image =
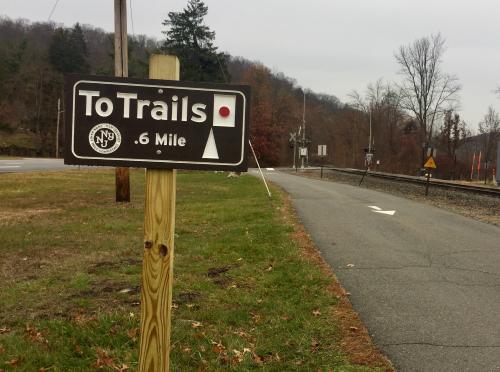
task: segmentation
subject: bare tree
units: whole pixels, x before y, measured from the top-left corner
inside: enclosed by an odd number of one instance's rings
[[[487,113],[484,117],[483,121],[479,122],[479,133],[483,136],[484,150],[484,158],[485,162],[493,160],[494,156],[494,151],[496,142],[499,137],[500,139],[500,116],[495,110],[492,106],[490,106]]]
[[[399,168],[399,164],[394,160],[400,149],[401,140],[400,136],[404,114],[401,108],[399,90],[380,79],[373,83],[368,84],[365,94],[363,95],[356,91],[352,91],[349,95],[350,99],[350,106],[362,112],[365,118],[367,125],[370,116],[372,123],[372,145],[377,147],[377,159],[391,163],[395,170]],[[364,126],[368,129],[368,125]]]
[[[430,142],[436,120],[443,115],[445,110],[458,105],[458,93],[461,87],[456,76],[444,73],[441,69],[445,41],[440,34],[421,38],[406,46],[401,46],[395,56],[396,60],[401,67],[400,74],[404,77],[400,87],[401,91],[402,107],[414,114],[424,137]]]
[[[461,141],[468,137],[469,133],[466,122],[460,119],[460,115],[457,113],[450,109],[445,111],[443,121],[438,138],[441,144],[446,150],[447,158],[452,162],[452,166],[450,170],[450,175],[453,180],[456,176],[457,162],[457,150]]]

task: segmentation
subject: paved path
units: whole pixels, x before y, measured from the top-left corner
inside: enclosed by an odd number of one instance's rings
[[[26,172],[31,171],[54,170],[59,170],[76,168],[73,166],[68,166],[63,164],[63,159],[47,158],[21,158],[19,159],[14,159],[10,160],[0,159],[0,173],[13,172]]]
[[[301,219],[327,262],[331,265],[344,288],[351,293],[351,301],[372,334],[374,340],[400,371],[500,371],[500,228],[473,220],[433,207],[383,193],[338,183],[309,179],[268,170],[266,177],[285,188],[290,195]]]

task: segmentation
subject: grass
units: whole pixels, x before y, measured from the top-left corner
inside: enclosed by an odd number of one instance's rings
[[[117,205],[114,201],[114,175],[112,171],[78,171],[3,175],[0,179],[0,370],[43,371],[136,370],[139,335],[139,314],[144,188],[144,171],[132,171],[132,203]],[[173,320],[171,363],[173,371],[261,370],[270,371],[308,370],[373,371],[381,369],[352,365],[340,347],[342,330],[333,315],[339,300],[327,289],[333,282],[322,269],[306,258],[292,238],[293,224],[284,220],[284,195],[276,189],[270,201],[258,180],[250,176],[229,179],[222,173],[180,173],[178,179]]]

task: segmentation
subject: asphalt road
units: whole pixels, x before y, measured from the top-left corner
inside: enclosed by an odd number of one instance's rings
[[[68,166],[63,164],[63,159],[47,158],[23,158],[19,159],[12,159],[10,160],[0,159],[0,173],[13,172],[21,172],[54,170],[58,170],[69,169],[74,168],[74,166]]]
[[[433,207],[383,193],[353,186],[325,181],[309,179],[268,170],[265,177],[284,188],[290,194],[299,216],[325,259],[333,269],[344,288],[351,293],[352,304],[365,323],[376,344],[391,360],[399,371],[500,371],[500,228],[473,220]]]

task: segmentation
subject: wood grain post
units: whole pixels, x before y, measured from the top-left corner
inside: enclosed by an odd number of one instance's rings
[[[128,77],[128,45],[126,0],[114,0],[115,33],[115,76],[120,77]],[[118,167],[115,171],[115,186],[116,202],[130,202],[130,182],[129,169],[124,167]]]
[[[176,170],[146,169],[146,178],[145,210],[144,233],[144,253],[141,298],[141,332],[139,362],[139,371],[164,372],[169,370],[170,335],[171,331],[171,315],[173,272],[174,240],[176,191]],[[152,55],[149,62],[149,78],[179,80],[180,65],[176,56]]]

